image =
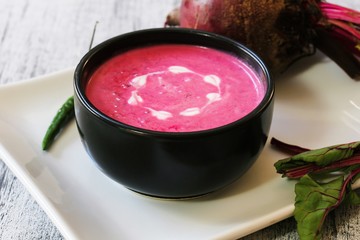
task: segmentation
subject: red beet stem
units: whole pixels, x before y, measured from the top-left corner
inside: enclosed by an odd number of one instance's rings
[[[349,76],[356,80],[360,80],[360,13],[358,11],[334,4],[323,2],[319,2],[319,6],[324,18],[318,21],[315,28],[317,36],[315,42],[316,47],[323,52],[339,65]]]
[[[319,169],[320,167],[314,164],[307,164],[309,165],[305,165],[298,167],[286,170],[283,174],[283,177],[286,177],[290,179],[298,179],[307,174],[315,171]]]
[[[329,24],[330,23],[335,26],[339,28],[344,30],[349,33],[357,39],[357,40],[360,39],[360,33],[357,29],[350,25],[344,22],[338,20],[332,19],[329,20]]]
[[[352,78],[356,80],[360,80],[360,60],[354,55],[352,51],[349,50],[350,47],[345,44],[341,39],[335,36],[335,31],[322,28],[316,28],[317,37],[315,43],[316,47],[334,61],[340,67]]]
[[[311,150],[309,149],[298,146],[289,144],[279,140],[275,138],[273,138],[270,140],[270,144],[276,147],[282,151],[284,152],[292,155],[301,153],[307,151]]]
[[[360,44],[357,43],[358,40],[352,35],[347,31],[343,29],[336,27],[334,27],[332,32],[330,33],[332,34],[334,38],[338,38],[343,44],[343,45],[347,47],[350,52],[355,53],[353,54],[360,57]]]
[[[329,3],[324,2],[320,2],[319,5],[321,9],[324,16],[325,16],[329,19],[337,19],[349,22],[360,24],[360,13],[348,8],[341,6]]]
[[[343,160],[337,161],[327,166],[320,166],[313,164],[309,164],[287,170],[283,173],[283,177],[284,175],[290,179],[296,179],[300,178],[305,175],[311,173],[317,173],[328,172],[334,170],[339,170],[342,168],[358,165],[359,165],[360,168],[360,154],[356,154],[351,157],[347,158]]]

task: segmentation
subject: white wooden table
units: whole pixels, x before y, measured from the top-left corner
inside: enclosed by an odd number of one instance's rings
[[[179,0],[134,0],[130,1],[122,0],[61,0],[57,1],[41,0],[0,0],[0,84],[21,81],[34,77],[75,66],[83,54],[87,52],[95,22],[99,21],[94,41],[94,45],[118,34],[138,29],[163,26],[167,13],[179,4]],[[0,162],[0,239],[63,239],[61,234],[25,188],[1,160]],[[330,214],[326,221],[324,229],[325,233],[324,239],[360,239],[360,207],[341,207]],[[298,239],[295,221],[290,218],[244,238],[246,239]]]

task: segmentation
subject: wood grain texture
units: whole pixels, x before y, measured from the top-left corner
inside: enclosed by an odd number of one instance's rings
[[[94,41],[94,45],[118,34],[144,28],[157,27],[162,27],[167,13],[175,6],[179,4],[180,0],[159,0],[155,1],[147,0],[63,0],[59,1],[37,0],[0,0],[0,84],[22,81],[34,77],[75,66],[78,61],[88,50],[94,23],[99,22]],[[0,240],[17,239],[63,239],[61,234],[19,181],[0,160]],[[341,207],[331,213],[324,225],[324,239],[360,239],[360,207]],[[290,218],[243,238],[247,240],[264,239],[298,239],[294,218]]]

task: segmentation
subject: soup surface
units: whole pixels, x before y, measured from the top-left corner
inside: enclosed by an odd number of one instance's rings
[[[86,95],[92,104],[99,110],[108,116],[120,122],[137,127],[150,130],[168,132],[190,132],[214,128],[231,123],[243,117],[256,108],[263,98],[265,90],[264,85],[252,69],[243,60],[221,51],[205,47],[190,45],[166,44],[160,45],[148,46],[127,51],[112,58],[100,66],[91,77],[86,88]]]

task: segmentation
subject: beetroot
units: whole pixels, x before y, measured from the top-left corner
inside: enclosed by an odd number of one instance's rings
[[[182,0],[181,5],[178,10],[168,15],[166,25],[178,25],[182,27],[191,28],[213,32],[230,37],[244,44],[258,54],[268,66],[273,75],[278,75],[283,72],[294,62],[303,57],[313,55],[318,48],[332,59],[353,79],[360,79],[360,13],[354,10],[319,0],[275,0],[271,1],[265,0]]]

